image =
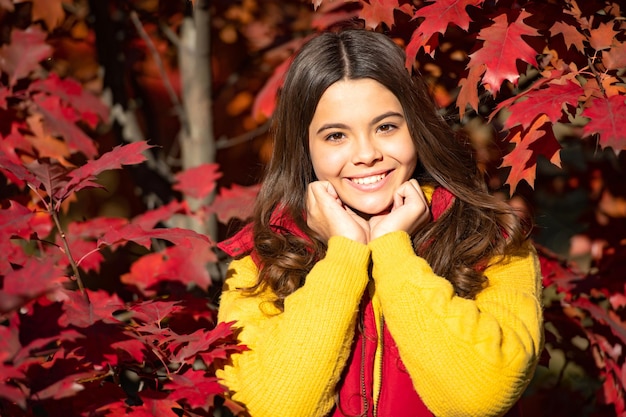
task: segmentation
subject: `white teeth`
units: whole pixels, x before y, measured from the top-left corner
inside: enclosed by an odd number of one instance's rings
[[[367,185],[375,183],[380,181],[385,178],[386,174],[380,174],[382,175],[377,175],[369,177],[359,178],[353,178],[352,181],[357,184],[362,185]]]

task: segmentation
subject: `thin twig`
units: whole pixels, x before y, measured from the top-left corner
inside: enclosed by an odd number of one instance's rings
[[[132,11],[130,14],[131,19],[138,33],[148,47],[156,64],[163,81],[166,90],[173,104],[175,111],[184,130],[188,133],[189,129],[184,110],[174,89],[170,82],[162,60],[152,40],[144,28],[136,12]]]
[[[255,138],[268,131],[270,124],[269,120],[263,124],[256,128],[241,135],[231,138],[224,138],[219,139],[216,143],[216,149],[222,149],[234,146],[251,140]]]
[[[71,250],[64,231],[60,223],[57,211],[53,210],[51,204],[50,206],[49,213],[53,219],[59,233],[61,239],[63,243],[66,255],[70,263],[73,273],[78,285],[79,289],[85,300],[89,305],[90,303],[89,297],[83,284],[81,276],[79,272],[78,267],[72,255]]]

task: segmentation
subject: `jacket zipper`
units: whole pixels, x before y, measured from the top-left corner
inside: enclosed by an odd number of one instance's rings
[[[380,401],[380,395],[382,390],[383,384],[382,378],[383,374],[384,352],[384,317],[381,313],[380,330],[379,336],[380,344],[380,355],[379,376],[380,380],[379,383],[378,392],[376,397],[376,406],[374,407],[373,414],[374,417],[378,416],[378,409]]]
[[[365,366],[366,358],[366,338],[365,329],[363,325],[362,334],[362,351],[361,355],[360,378],[361,385],[362,407],[363,405],[361,416],[367,417],[369,408],[369,403],[367,397],[367,390],[365,378],[365,372],[366,364]]]

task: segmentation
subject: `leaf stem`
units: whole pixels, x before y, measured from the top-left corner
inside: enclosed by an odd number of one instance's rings
[[[57,211],[53,209],[52,203],[49,207],[49,213],[53,219],[59,233],[61,239],[63,243],[66,255],[70,263],[72,270],[80,291],[84,298],[87,303],[90,304],[89,296],[85,290],[79,270],[77,264],[72,255],[71,250],[64,231],[61,226]]]

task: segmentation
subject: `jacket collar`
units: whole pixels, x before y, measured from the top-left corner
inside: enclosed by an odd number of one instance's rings
[[[249,222],[243,229],[230,238],[218,243],[217,246],[227,254],[232,257],[239,257],[252,252],[254,247],[253,224]],[[453,204],[455,197],[450,191],[443,187],[422,186],[422,189],[429,203],[433,221],[437,221]],[[278,210],[272,214],[270,221],[271,226],[274,231],[283,234],[291,234],[306,239],[310,239],[283,210]],[[257,259],[253,260],[258,264]]]

